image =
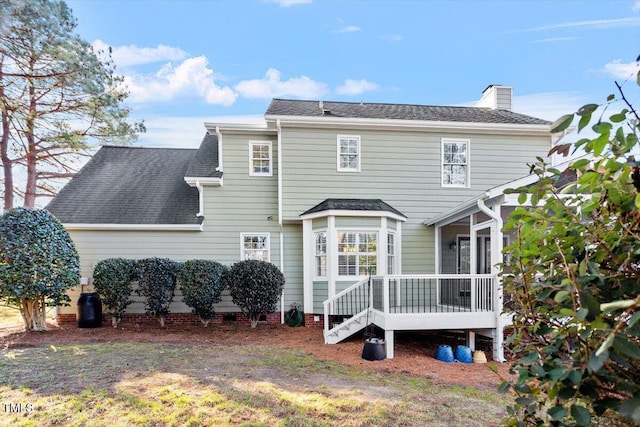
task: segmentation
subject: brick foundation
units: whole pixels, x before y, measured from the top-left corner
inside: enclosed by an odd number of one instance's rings
[[[324,315],[320,314],[306,313],[304,315],[304,326],[309,327],[314,327],[323,328],[324,320]],[[314,316],[318,316],[319,320],[320,321],[314,321]]]
[[[236,312],[232,313],[216,313],[211,321],[212,324],[234,323],[249,324],[250,320],[242,312]],[[165,324],[201,324],[199,317],[191,313],[169,313],[165,319]],[[126,313],[121,323],[157,323],[157,319],[152,315],[144,313]],[[56,322],[61,325],[77,324],[77,318],[75,314],[59,314],[56,319]],[[279,324],[281,320],[280,312],[265,314],[261,321],[273,324]],[[111,317],[108,313],[102,316],[104,320],[103,324],[111,325]]]

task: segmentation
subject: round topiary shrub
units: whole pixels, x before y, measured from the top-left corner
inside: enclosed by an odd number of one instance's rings
[[[93,284],[95,289],[99,294],[103,303],[105,304],[112,317],[112,324],[115,329],[123,316],[126,309],[133,301],[131,297],[133,290],[132,282],[136,279],[135,261],[130,259],[116,258],[109,258],[98,262],[94,267],[93,278]]]
[[[178,273],[177,280],[180,291],[181,291],[184,303],[193,309],[193,313],[199,316],[205,327],[209,324],[215,313],[214,305],[221,301],[221,295],[224,288],[221,280],[227,269],[226,267],[221,264],[214,261],[204,260],[189,260],[182,264]]]
[[[276,266],[267,262],[255,260],[248,260],[235,263],[223,278],[223,285],[229,288],[233,301],[251,321],[252,328],[256,327],[261,314],[271,313],[275,311],[285,283],[284,276]]]
[[[16,208],[7,210],[0,218],[0,299],[5,300],[7,305],[16,307],[21,311],[27,331],[44,331],[46,327],[46,305],[67,305],[71,301],[66,292],[70,288],[78,285],[80,281],[79,258],[73,242],[61,223],[47,210]]]
[[[176,277],[179,270],[180,264],[169,259],[163,258],[149,258],[136,261],[136,266],[138,281],[138,288],[135,293],[145,298],[145,310],[148,314],[152,314],[159,320],[161,327],[165,327],[165,317],[170,313],[170,305],[175,294],[176,281]]]

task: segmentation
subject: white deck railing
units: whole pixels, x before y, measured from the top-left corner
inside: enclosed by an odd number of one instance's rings
[[[385,317],[397,314],[407,314],[424,315],[432,313],[467,313],[490,312],[502,309],[497,300],[500,296],[497,276],[482,274],[428,274],[424,275],[397,275],[375,276],[360,280],[324,302],[324,322],[325,332],[329,332],[334,323],[340,323],[343,319],[356,315],[369,308],[381,312]]]

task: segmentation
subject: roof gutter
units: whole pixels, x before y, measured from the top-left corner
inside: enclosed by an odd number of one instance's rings
[[[109,223],[102,224],[80,223],[63,223],[62,225],[68,230],[83,230],[102,231],[106,230],[113,231],[203,231],[203,224],[119,224]]]
[[[500,123],[464,122],[442,121],[414,120],[388,119],[354,118],[334,117],[323,116],[319,117],[299,116],[275,115],[269,115],[264,117],[267,120],[278,120],[281,122],[293,127],[297,126],[301,127],[310,125],[320,127],[333,127],[337,125],[354,127],[373,128],[399,128],[408,130],[412,129],[448,131],[503,132],[524,132],[529,134],[535,132],[549,136],[549,124],[522,124]]]

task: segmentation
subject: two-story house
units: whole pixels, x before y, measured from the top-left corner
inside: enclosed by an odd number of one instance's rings
[[[229,264],[244,259],[261,259],[275,264],[284,272],[286,283],[277,320],[295,302],[303,304],[306,325],[324,326],[326,343],[336,343],[372,322],[385,330],[388,357],[393,357],[394,330],[467,330],[472,347],[474,332],[494,337],[494,359],[503,360],[501,287],[493,264],[500,259],[504,239],[500,225],[515,202],[501,193],[506,187],[530,183],[530,176],[511,184],[528,173],[526,163],[546,154],[553,143],[547,121],[511,112],[512,88],[489,85],[476,107],[460,107],[291,100],[273,99],[260,124],[205,123],[206,133],[199,149],[102,147],[47,207],[69,231],[81,256],[82,275],[90,279],[95,262],[109,257],[167,257],[177,261],[199,258]],[[218,307],[219,314],[239,311],[227,297]],[[59,308],[60,319],[75,320],[74,307]],[[176,313],[191,311],[177,299],[171,311]],[[143,310],[139,301],[130,307],[132,314]]]

